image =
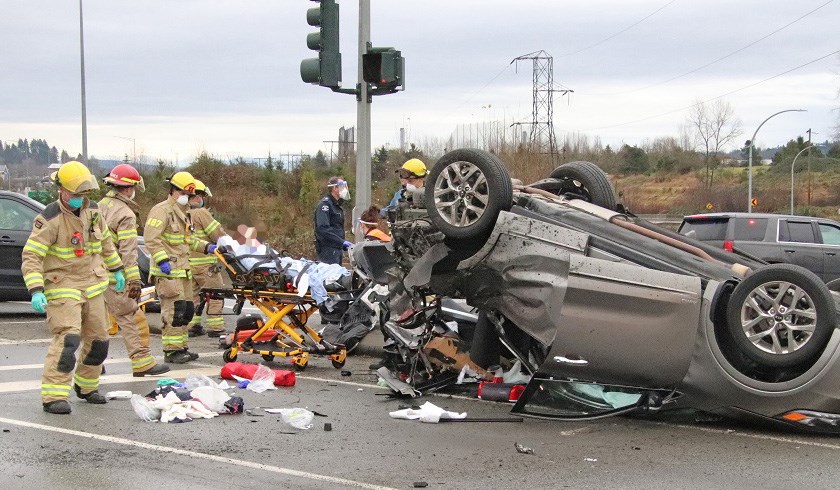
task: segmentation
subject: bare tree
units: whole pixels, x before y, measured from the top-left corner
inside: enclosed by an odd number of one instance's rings
[[[722,99],[717,99],[709,105],[699,100],[689,111],[686,122],[693,140],[693,147],[698,149],[703,153],[706,171],[704,184],[707,189],[711,189],[713,183],[714,171],[719,162],[718,154],[722,148],[735,138],[742,134],[741,121],[736,117],[730,104]]]

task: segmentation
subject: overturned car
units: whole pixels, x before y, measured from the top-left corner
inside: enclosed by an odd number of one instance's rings
[[[532,378],[513,410],[524,415],[571,420],[589,419],[619,414],[690,407],[723,415],[760,419],[798,428],[832,432],[840,430],[840,378],[837,297],[814,274],[798,266],[768,264],[722,251],[635,218],[618,203],[606,175],[591,162],[573,162],[561,165],[547,178],[526,186],[512,181],[504,165],[494,154],[465,148],[448,153],[435,164],[426,179],[424,215],[393,223],[394,244],[362,244],[354,254],[373,270],[384,246],[391,250],[393,261],[378,261],[391,267],[415,305],[440,297],[463,299],[480,317],[465,340],[471,358],[484,367],[500,358],[519,361]],[[414,342],[428,342],[430,334]],[[412,330],[400,329],[406,338]],[[381,270],[369,274],[384,277]]]

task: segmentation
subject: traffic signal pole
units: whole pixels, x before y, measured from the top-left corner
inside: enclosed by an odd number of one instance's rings
[[[354,236],[358,240],[363,238],[355,227],[356,220],[371,204],[371,97],[368,84],[363,80],[363,65],[362,60],[367,51],[370,44],[370,0],[359,0],[358,72],[357,113],[356,189],[355,204],[352,212]]]
[[[393,48],[372,47],[370,40],[370,0],[359,0],[358,73],[358,80],[355,89],[341,88],[341,56],[339,42],[339,6],[336,0],[312,0],[320,5],[307,10],[306,20],[309,25],[318,27],[318,31],[307,34],[307,47],[318,52],[318,57],[305,59],[301,62],[300,69],[301,78],[304,82],[330,88],[333,92],[356,95],[357,101],[356,187],[355,193],[355,205],[352,212],[355,235],[361,238],[355,226],[356,219],[371,205],[371,104],[373,96],[392,94],[404,89],[405,65],[401,52]]]

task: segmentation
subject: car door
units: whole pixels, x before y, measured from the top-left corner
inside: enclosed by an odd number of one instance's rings
[[[837,223],[829,222],[819,221],[818,226],[820,233],[822,244],[822,248],[824,255],[824,273],[821,277],[826,282],[840,278],[840,227]]]
[[[687,371],[696,340],[696,334],[701,317],[701,281],[699,277],[659,271],[631,264],[571,254],[566,293],[559,311],[557,336],[547,357],[539,370],[550,375],[600,383],[653,388],[676,387]]]
[[[29,298],[22,278],[21,265],[21,256],[22,250],[30,234],[35,216],[39,213],[39,209],[16,195],[3,193],[0,197],[0,300],[23,299]]]
[[[779,222],[779,242],[788,263],[801,266],[822,277],[824,276],[824,255],[822,247],[817,237],[817,229],[814,220],[799,218],[781,218]]]

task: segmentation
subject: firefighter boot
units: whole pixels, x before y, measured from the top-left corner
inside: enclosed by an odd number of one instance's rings
[[[196,324],[192,326],[191,326],[188,331],[188,337],[192,338],[205,335],[206,331],[204,327],[200,324]]]
[[[74,389],[76,393],[77,397],[85,400],[89,403],[96,404],[103,404],[107,403],[107,399],[96,390],[86,394],[82,394],[80,385],[74,384]]]
[[[155,376],[163,374],[169,372],[170,368],[164,364],[158,364],[145,371],[138,372],[134,372],[133,375],[134,377]]]
[[[71,406],[67,400],[54,400],[54,401],[43,403],[43,411],[53,414],[71,414]]]

